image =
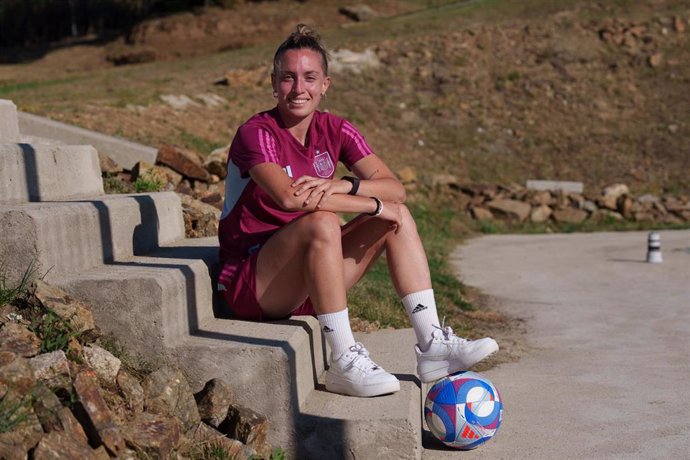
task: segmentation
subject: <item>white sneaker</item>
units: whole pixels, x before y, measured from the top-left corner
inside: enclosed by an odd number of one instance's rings
[[[428,349],[424,352],[415,344],[415,350],[417,358],[417,372],[421,381],[425,383],[434,381],[456,372],[465,370],[499,350],[497,342],[491,338],[487,338],[471,341],[456,336],[450,327],[446,327],[433,331],[432,340]]]
[[[352,346],[338,358],[332,362],[326,374],[326,389],[331,392],[360,397],[368,397],[381,395],[399,391],[400,385],[397,378],[383,369],[371,360],[365,347],[359,342]]]

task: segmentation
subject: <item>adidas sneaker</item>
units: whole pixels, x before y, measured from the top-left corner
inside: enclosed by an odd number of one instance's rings
[[[358,342],[332,362],[326,374],[326,389],[330,392],[360,397],[369,397],[392,393],[399,391],[400,385],[397,378],[383,369],[371,360],[365,347]]]
[[[470,367],[499,350],[497,342],[491,338],[485,338],[471,341],[456,336],[450,327],[446,327],[433,331],[432,339],[428,349],[424,352],[415,344],[415,350],[417,358],[417,372],[421,381],[425,383],[434,381],[456,372],[469,369]]]

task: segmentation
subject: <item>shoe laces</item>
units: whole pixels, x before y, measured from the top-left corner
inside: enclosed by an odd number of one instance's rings
[[[455,334],[450,326],[445,326],[445,315],[442,321],[441,326],[433,325],[438,331],[434,331],[433,336],[435,338],[440,338],[441,340],[453,343],[456,342],[467,342],[467,340],[456,335]],[[440,334],[443,337],[439,337]]]
[[[369,353],[362,343],[356,342],[353,346],[349,347],[349,351],[356,354],[346,367],[348,369],[353,367],[356,362],[360,361],[364,361],[364,368],[369,367],[371,371],[379,369],[379,366],[369,357]]]

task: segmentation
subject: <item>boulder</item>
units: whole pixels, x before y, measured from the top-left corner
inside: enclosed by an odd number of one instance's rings
[[[566,223],[577,224],[582,223],[586,219],[588,215],[585,211],[578,209],[558,209],[553,211],[553,217],[556,222],[562,223]]]
[[[530,215],[531,209],[530,205],[521,201],[506,199],[497,199],[490,201],[487,205],[492,212],[497,212],[511,219],[515,219],[521,222],[525,220]]]
[[[479,207],[473,207],[471,211],[472,217],[476,220],[482,221],[489,220],[493,220],[494,216],[491,211],[485,208]]]
[[[203,163],[204,168],[212,175],[216,176],[220,179],[224,179],[227,175],[227,164],[230,145],[216,149],[211,152]]]
[[[179,173],[188,178],[204,181],[208,181],[210,174],[203,166],[201,158],[195,152],[172,145],[168,144],[164,144],[158,149],[157,163],[161,163],[168,166]]]
[[[180,370],[168,367],[164,367],[147,376],[142,385],[145,397],[145,407],[147,411],[156,414],[171,415],[177,417],[182,423],[182,427],[185,432],[198,424],[201,420],[197,405],[187,380]]]
[[[549,206],[543,204],[532,208],[530,215],[530,221],[537,223],[541,223],[547,221],[551,215],[553,211]]]

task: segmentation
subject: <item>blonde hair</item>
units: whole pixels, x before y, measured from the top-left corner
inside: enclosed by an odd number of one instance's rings
[[[273,65],[273,73],[276,74],[280,66],[280,62],[284,53],[291,49],[310,49],[320,54],[322,58],[322,64],[324,75],[328,75],[328,67],[329,53],[321,42],[321,38],[315,30],[304,24],[298,24],[295,31],[289,35],[287,39],[278,47],[274,56]]]

